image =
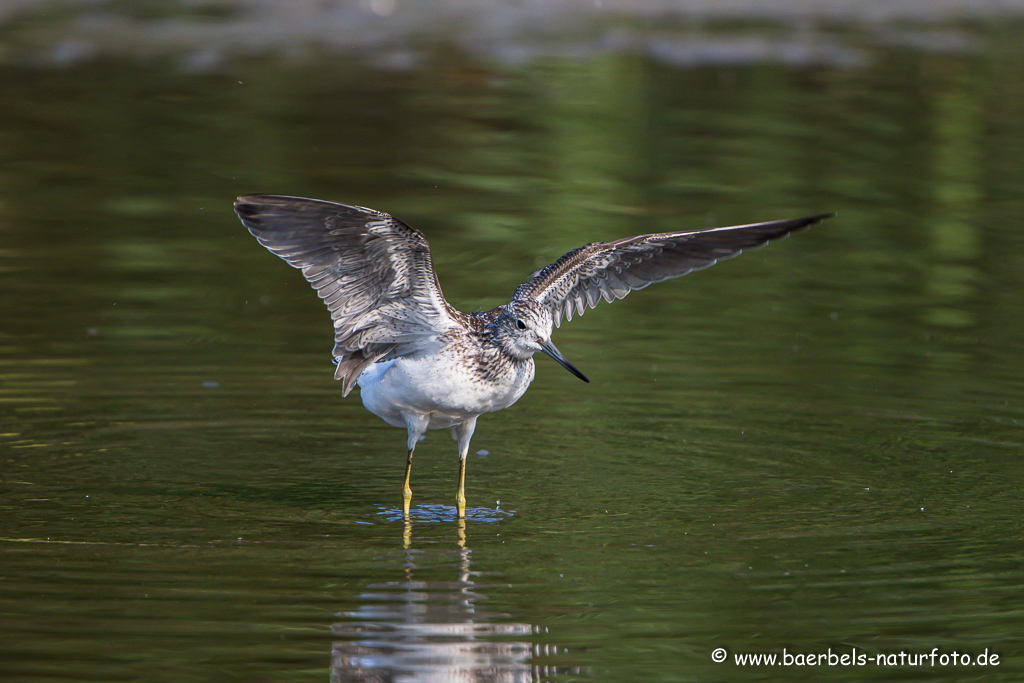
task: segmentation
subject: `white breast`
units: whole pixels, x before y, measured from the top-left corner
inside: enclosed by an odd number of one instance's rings
[[[535,371],[532,359],[508,366],[508,370],[495,377],[481,378],[472,366],[455,362],[443,354],[414,358],[402,358],[373,365],[364,372],[358,381],[364,406],[393,426],[406,427],[405,414],[430,417],[429,429],[447,428],[484,413],[497,411],[509,407],[523,395],[533,380]]]

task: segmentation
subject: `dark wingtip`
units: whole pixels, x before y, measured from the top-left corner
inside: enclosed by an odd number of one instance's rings
[[[816,224],[828,219],[833,218],[838,216],[838,212],[829,212],[812,216],[811,216],[806,219],[809,225]]]
[[[237,214],[244,212],[249,215],[269,206],[279,206],[283,204],[285,200],[298,199],[281,195],[265,194],[239,195],[234,202],[234,208]]]
[[[832,218],[839,214],[836,212],[828,212],[804,217],[802,218],[794,219],[790,222],[797,225],[797,230],[818,224],[825,220]]]
[[[774,223],[780,230],[778,235],[773,240],[783,239],[790,234],[800,232],[820,223],[825,220],[838,216],[838,212],[829,212],[800,218],[780,221]]]
[[[255,214],[257,210],[257,206],[254,200],[258,197],[254,195],[244,195],[236,198],[233,207],[236,214],[241,217],[250,217]]]

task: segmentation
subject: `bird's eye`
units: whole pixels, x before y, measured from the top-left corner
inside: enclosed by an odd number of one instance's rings
[[[523,320],[519,319],[517,319],[515,324],[516,324],[517,329],[522,330],[528,329],[526,324]]]

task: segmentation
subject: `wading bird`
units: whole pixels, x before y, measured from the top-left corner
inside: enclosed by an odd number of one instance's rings
[[[526,391],[535,375],[533,355],[542,351],[582,381],[590,381],[563,356],[551,341],[553,327],[603,300],[611,302],[654,283],[684,275],[819,222],[833,214],[737,226],[643,235],[590,244],[569,252],[518,287],[509,303],[486,312],[464,313],[453,308],[442,295],[425,236],[401,221],[376,210],[313,199],[272,195],[239,196],[233,207],[244,225],[267,249],[299,269],[324,301],[334,320],[336,379],[341,380],[344,396],[358,383],[364,407],[391,425],[408,430],[407,458],[403,488],[403,510],[407,518],[411,499],[410,477],[414,447],[427,430],[449,428],[458,444],[459,465],[456,501],[458,518],[465,518],[465,469],[469,446],[479,415],[511,407]]]

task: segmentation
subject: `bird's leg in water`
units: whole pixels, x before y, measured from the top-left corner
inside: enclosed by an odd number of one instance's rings
[[[457,515],[459,519],[464,519],[466,502],[465,493],[465,473],[469,444],[475,429],[477,417],[474,417],[452,428],[453,437],[458,441],[459,457],[459,467],[458,484],[456,497]]]
[[[412,493],[410,486],[410,480],[412,461],[415,446],[426,431],[429,424],[429,419],[426,415],[408,414],[403,415],[407,426],[408,434],[408,452],[406,470],[403,489],[403,514],[408,519]]]
[[[464,489],[465,480],[466,458],[460,458],[459,465],[458,485],[456,497],[457,515],[459,519],[465,519],[465,507],[466,501]]]
[[[403,491],[403,513],[406,518],[408,518],[412,495],[412,491],[410,487],[410,479],[413,455],[414,449],[410,448],[408,452]]]

